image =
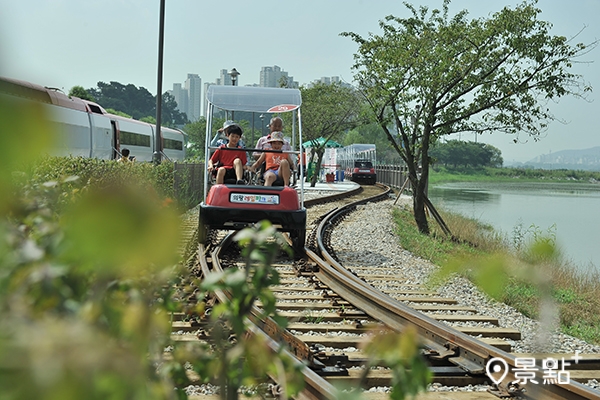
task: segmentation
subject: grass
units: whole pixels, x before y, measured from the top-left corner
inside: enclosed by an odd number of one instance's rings
[[[512,182],[516,181],[527,182],[546,182],[550,181],[560,183],[560,182],[579,183],[598,183],[600,180],[600,172],[596,171],[562,170],[548,170],[525,168],[493,168],[489,167],[473,168],[472,167],[451,169],[437,166],[430,170],[429,183],[433,184],[457,182]]]
[[[438,210],[458,241],[453,241],[446,237],[433,219],[430,220],[431,235],[423,235],[418,231],[410,208],[399,208],[394,211],[395,222],[400,235],[400,243],[403,248],[442,267],[442,275],[456,272],[471,280],[494,298],[513,307],[531,318],[538,319],[540,315],[540,305],[544,299],[551,299],[557,309],[561,326],[561,331],[591,343],[600,345],[600,296],[600,273],[580,273],[571,265],[562,261],[553,244],[552,238],[546,238],[538,232],[532,233],[536,240],[525,235],[516,239],[503,237],[488,226],[455,213]]]

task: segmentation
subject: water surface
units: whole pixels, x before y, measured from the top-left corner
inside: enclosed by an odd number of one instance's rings
[[[463,182],[437,185],[430,185],[429,196],[433,204],[438,208],[443,207],[447,209],[492,225],[495,229],[504,232],[512,241],[516,226],[522,225],[524,230],[533,226],[542,233],[554,232],[564,257],[573,261],[581,271],[600,269],[600,184],[564,183],[525,183],[521,182],[511,183],[470,183]]]

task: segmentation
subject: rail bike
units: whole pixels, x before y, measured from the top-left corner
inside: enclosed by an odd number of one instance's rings
[[[198,238],[201,244],[208,244],[211,230],[239,230],[267,219],[280,231],[289,233],[296,258],[303,256],[306,234],[306,210],[304,206],[303,185],[303,175],[299,181],[299,189],[289,186],[264,186],[257,183],[258,179],[248,176],[244,184],[238,184],[237,180],[231,181],[226,180],[221,184],[212,183],[212,177],[207,169],[204,181],[204,197],[200,205]],[[216,140],[212,125],[215,114],[225,111],[233,120],[236,112],[257,113],[264,117],[279,116],[286,113],[291,113],[292,121],[291,127],[283,130],[291,130],[291,151],[279,151],[283,154],[291,154],[295,156],[301,153],[297,150],[302,142],[301,123],[301,95],[298,89],[230,86],[213,85],[208,88],[206,96],[207,104],[207,122],[205,146],[206,163],[219,147],[211,146]],[[261,149],[245,148],[247,152],[266,152]]]

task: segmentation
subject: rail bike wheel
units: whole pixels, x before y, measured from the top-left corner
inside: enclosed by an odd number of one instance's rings
[[[202,221],[200,221],[198,228],[198,243],[200,244],[207,245],[209,241],[210,233],[210,226],[202,223]]]
[[[297,229],[290,231],[290,237],[292,241],[292,248],[294,253],[294,257],[298,259],[305,257],[305,252],[306,230],[304,229]]]

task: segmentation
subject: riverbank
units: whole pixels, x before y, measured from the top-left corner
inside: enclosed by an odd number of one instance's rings
[[[548,181],[560,183],[578,183],[597,184],[600,188],[600,171],[560,170],[551,170],[516,168],[465,168],[449,169],[442,167],[437,167],[430,170],[429,180],[429,184],[436,184],[456,182],[513,182],[517,181],[528,182],[548,182]]]
[[[532,231],[515,240],[498,233],[489,225],[443,209],[438,209],[457,240],[451,240],[445,236],[434,220],[430,220],[431,236],[422,235],[417,230],[411,210],[407,208],[402,210],[395,210],[394,217],[398,230],[402,232],[401,243],[403,248],[442,267],[437,279],[453,274],[458,274],[471,280],[495,299],[515,308],[529,317],[542,320],[549,307],[555,310],[561,332],[583,339],[591,343],[600,344],[600,317],[596,311],[600,306],[600,273],[583,274],[561,259],[552,238],[538,231]]]
[[[345,265],[353,265],[374,269],[393,269],[395,276],[403,276],[412,284],[432,284],[432,279],[448,262],[448,255],[455,255],[462,249],[472,256],[487,254],[483,249],[474,249],[466,244],[454,243],[436,235],[428,236],[419,234],[412,220],[411,206],[412,198],[403,195],[396,204],[392,199],[356,207],[356,211],[346,217],[343,224],[337,226],[331,240],[336,253]],[[497,301],[484,294],[467,279],[456,274],[436,287],[439,295],[457,299],[460,305],[472,307],[482,314],[498,318],[500,326],[518,329],[522,334],[522,339],[510,341],[514,352],[522,353],[551,352],[573,354],[577,351],[585,353],[600,353],[600,344],[574,338],[575,335],[566,335],[555,323],[547,324],[518,312],[515,308]],[[369,251],[361,251],[357,249],[369,249]],[[379,223],[373,224],[373,219]]]

